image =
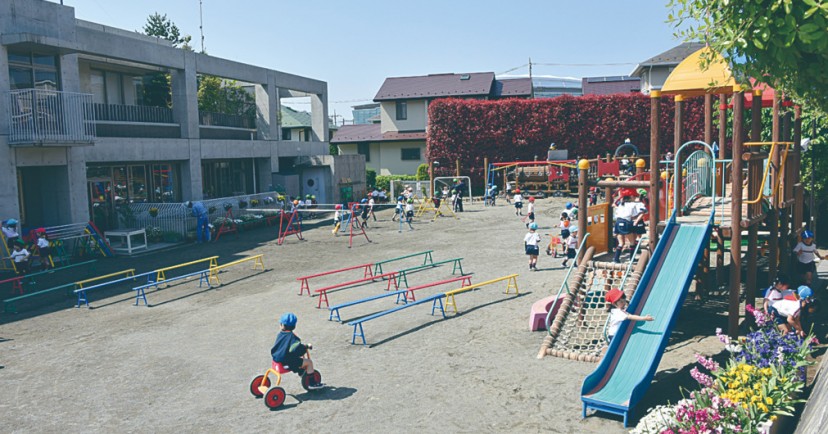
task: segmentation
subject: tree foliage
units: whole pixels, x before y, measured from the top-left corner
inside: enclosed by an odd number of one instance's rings
[[[171,42],[173,46],[182,48],[188,50],[193,50],[189,44],[192,38],[190,35],[181,35],[180,28],[168,18],[166,14],[160,15],[157,11],[147,18],[147,22],[144,26],[143,30],[144,34],[165,39]]]
[[[824,113],[828,111],[828,55],[828,1],[822,0],[671,0],[667,7],[672,8],[667,20],[676,26],[678,36],[689,41],[700,41],[707,44],[716,52],[721,54],[729,64],[737,79],[743,84],[748,84],[748,78],[753,78],[783,92],[794,101],[807,109],[816,109]]]
[[[203,112],[208,112],[242,116],[248,117],[255,116],[255,99],[250,93],[246,91],[234,80],[225,80],[219,77],[203,75],[199,77],[198,90],[198,96],[199,110]]]

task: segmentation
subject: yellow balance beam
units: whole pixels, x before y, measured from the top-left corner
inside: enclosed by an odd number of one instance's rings
[[[222,284],[218,276],[220,270],[231,266],[250,261],[254,261],[252,269],[254,270],[259,268],[264,272],[263,257],[263,254],[251,256],[244,258],[224,264],[215,266],[210,268],[209,279],[210,284],[214,282],[218,285]]]
[[[156,282],[166,280],[165,272],[171,270],[209,261],[209,267],[211,268],[217,266],[217,262],[218,256],[212,256],[198,260],[167,267],[161,268],[156,270]]]
[[[84,284],[93,282],[113,277],[121,276],[124,277],[134,276],[135,272],[135,269],[129,269],[109,274],[88,279],[76,282],[74,284],[78,286],[78,290],[82,288]]]
[[[450,305],[453,309],[455,314],[457,313],[455,295],[473,290],[483,286],[502,281],[508,280],[508,282],[505,294],[509,294],[511,289],[514,288],[516,296],[519,292],[516,279],[519,274],[512,274],[506,276],[462,287],[451,291],[445,292],[446,303],[445,307],[447,310]]]

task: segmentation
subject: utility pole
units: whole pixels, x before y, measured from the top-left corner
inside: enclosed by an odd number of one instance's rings
[[[529,61],[528,64],[529,68],[530,88],[530,99],[534,99],[534,86],[532,78],[533,78],[532,71],[532,64],[531,57],[529,57]]]
[[[205,40],[203,30],[203,23],[202,2],[204,0],[199,0],[199,15],[200,23],[199,30],[200,28],[201,45],[201,52],[205,54],[205,46],[204,42]]]

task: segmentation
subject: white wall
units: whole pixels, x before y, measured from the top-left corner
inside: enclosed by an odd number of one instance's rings
[[[369,143],[370,161],[365,161],[366,168],[373,169],[380,175],[416,175],[417,169],[420,165],[425,163],[426,144],[425,141],[403,141],[399,142],[377,142]],[[402,160],[402,148],[420,148],[420,160]],[[339,149],[340,155],[352,155],[357,153],[357,144],[339,144]]]
[[[427,107],[426,100],[421,99],[419,100],[405,100],[407,103],[407,120],[396,120],[396,101],[383,101],[381,104],[381,132],[396,131],[425,131],[427,122]]]

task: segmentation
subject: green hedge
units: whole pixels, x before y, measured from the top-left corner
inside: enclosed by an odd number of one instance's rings
[[[417,180],[428,180],[429,178],[428,164],[422,164],[418,166],[417,173]]]
[[[376,170],[372,169],[366,169],[366,184],[368,189],[370,189],[376,185],[377,179],[377,175]]]
[[[380,175],[376,177],[376,189],[390,191],[390,184],[391,180],[396,180],[417,181],[417,175]]]

